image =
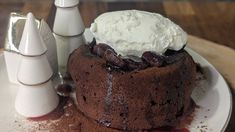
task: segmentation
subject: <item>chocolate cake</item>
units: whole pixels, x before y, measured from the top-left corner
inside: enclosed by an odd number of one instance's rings
[[[78,109],[86,116],[96,122],[108,127],[124,130],[142,130],[156,128],[166,126],[174,126],[179,119],[190,109],[191,101],[191,95],[195,81],[196,71],[196,65],[190,55],[183,49],[177,52],[168,50],[164,55],[158,55],[151,52],[146,52],[142,55],[140,63],[130,59],[126,59],[118,56],[114,49],[105,44],[97,44],[93,43],[89,45],[83,45],[72,53],[69,59],[68,70],[72,77],[76,85],[76,93],[78,105]]]

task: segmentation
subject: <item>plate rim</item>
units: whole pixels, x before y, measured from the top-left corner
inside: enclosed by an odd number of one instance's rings
[[[192,54],[196,54],[198,56],[210,65],[210,67],[212,67],[214,71],[218,72],[216,73],[220,75],[222,80],[225,84],[229,93],[230,105],[228,106],[230,106],[227,118],[225,122],[224,126],[223,126],[221,131],[222,131],[224,132],[226,129],[230,121],[232,115],[233,105],[233,99],[231,91],[231,89],[228,84],[227,82],[221,73],[217,70],[213,64],[208,61],[208,60],[192,49],[186,46],[186,51],[189,52],[187,51],[194,53]]]

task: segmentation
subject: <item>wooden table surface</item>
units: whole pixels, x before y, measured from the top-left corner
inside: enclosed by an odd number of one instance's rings
[[[183,2],[176,2],[172,1],[162,2],[119,2],[115,3],[99,2],[94,2],[88,1],[84,2],[80,2],[79,8],[84,21],[87,28],[95,18],[100,14],[104,12],[109,11],[125,9],[136,9],[143,10],[160,13],[165,16],[169,18],[179,25],[188,33],[192,35],[196,36],[212,41],[214,45],[218,44],[230,47],[230,48],[235,49],[235,2]],[[55,8],[53,5],[53,0],[21,0],[17,1],[15,0],[11,1],[7,0],[0,0],[0,47],[2,47],[4,42],[5,35],[5,31],[7,27],[7,22],[9,13],[13,11],[26,13],[30,11],[34,13],[38,18],[43,18],[48,19],[50,26],[53,22],[53,17],[47,17],[50,16],[54,16]],[[235,111],[233,111],[232,117],[229,125],[226,131],[231,132],[235,131]],[[235,67],[231,69],[231,70],[235,70]],[[233,94],[235,91],[232,90]],[[235,98],[234,93],[233,98]]]

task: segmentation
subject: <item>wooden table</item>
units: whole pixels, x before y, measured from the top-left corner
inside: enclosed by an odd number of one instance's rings
[[[227,80],[231,88],[233,93],[235,92],[235,79],[234,75],[229,71],[235,72],[235,67],[231,67],[235,64],[235,61],[231,61],[231,63],[224,58],[215,57],[222,53],[223,55],[231,58],[235,55],[235,51],[231,50],[235,48],[235,2],[171,2],[120,2],[116,3],[94,2],[88,2],[81,2],[79,7],[86,26],[88,27],[95,18],[100,14],[104,12],[109,11],[125,9],[137,9],[160,13],[168,17],[176,23],[180,25],[185,31],[192,35],[200,37],[200,38],[190,37],[190,38],[195,40],[200,44],[196,45],[190,45],[211,62],[223,75]],[[43,18],[47,18],[50,25],[53,23],[53,17],[48,16],[54,16],[55,8],[53,5],[53,1],[49,0],[45,2],[47,0],[33,0],[26,2],[16,1],[12,2],[7,0],[1,0],[0,5],[0,47],[2,47],[4,40],[8,14],[12,11],[14,11],[26,13],[30,11],[34,13],[36,17]],[[229,125],[226,131],[229,132],[235,131],[235,108],[234,108],[231,120]],[[213,48],[217,52],[208,54],[208,53],[202,51],[203,47]],[[233,102],[235,102],[235,95],[233,94]],[[204,40],[199,38],[210,40],[211,42]],[[225,46],[231,47],[229,48],[223,46]],[[225,66],[226,64],[226,68],[222,68]]]

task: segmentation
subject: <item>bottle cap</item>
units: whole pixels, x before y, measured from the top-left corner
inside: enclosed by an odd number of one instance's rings
[[[58,7],[63,7],[61,8],[65,7],[63,8],[71,7],[75,6],[79,4],[79,0],[55,0],[55,3],[54,4]]]

